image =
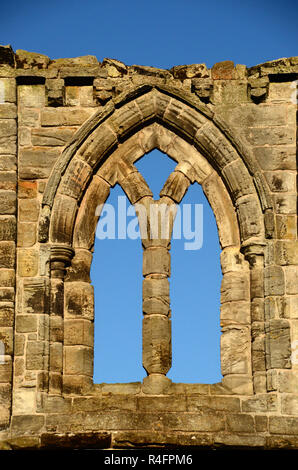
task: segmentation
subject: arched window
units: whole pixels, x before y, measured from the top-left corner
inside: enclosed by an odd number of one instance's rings
[[[219,255],[220,249],[214,216],[200,186],[196,183],[190,186],[179,207],[179,214],[176,218],[171,242],[172,264],[170,287],[173,356],[172,367],[167,375],[174,381],[215,383],[220,380],[220,340],[219,315],[221,274]],[[141,364],[141,276],[141,247],[140,236],[136,239],[136,231],[129,230],[129,224],[133,223],[132,217],[136,218],[134,207],[128,208],[129,203],[122,189],[117,184],[106,201],[97,228],[91,275],[95,298],[94,382],[130,382],[142,379],[144,374]],[[159,194],[168,178],[176,166],[176,162],[158,150],[154,150],[135,163],[135,167],[139,170],[152,191],[154,200],[159,201]],[[192,356],[196,358],[195,364],[189,360]]]

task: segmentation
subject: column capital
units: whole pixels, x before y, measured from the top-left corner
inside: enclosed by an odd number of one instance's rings
[[[66,267],[70,265],[71,260],[74,254],[74,250],[68,246],[59,245],[55,245],[51,247],[50,262],[51,260],[51,277],[63,279],[65,274]]]

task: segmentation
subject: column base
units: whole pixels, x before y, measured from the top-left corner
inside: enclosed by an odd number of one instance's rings
[[[162,374],[150,374],[150,375],[146,377],[143,379],[142,392],[146,394],[152,394],[156,395],[167,394],[168,391],[172,383],[171,379]]]

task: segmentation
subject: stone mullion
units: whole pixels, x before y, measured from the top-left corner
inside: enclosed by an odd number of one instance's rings
[[[267,389],[266,369],[265,350],[265,323],[264,300],[264,247],[261,245],[246,246],[245,252],[245,256],[250,265],[250,290],[251,312],[251,324],[252,346],[251,355],[252,353],[252,362],[253,384],[255,393],[266,393]]]
[[[143,273],[144,277],[143,286],[143,365],[148,375],[146,382],[156,381],[162,383],[167,381],[165,377],[171,366],[171,322],[169,313],[169,301],[165,300],[168,295],[162,295],[163,291],[168,294],[168,278],[170,274],[170,255],[167,248],[155,246],[144,249],[143,256]]]
[[[14,352],[13,336],[14,324],[15,290],[15,249],[16,227],[16,157],[17,153],[16,146],[17,135],[16,81],[8,75],[0,79],[0,174],[0,295],[1,299],[0,306],[0,393],[1,397],[0,410],[0,429],[4,429],[9,426],[11,412],[12,392],[12,364]]]
[[[172,355],[171,346],[171,331],[169,285],[170,267],[170,239],[173,221],[173,216],[168,205],[160,206],[164,198],[157,202],[150,197],[144,197],[136,209],[139,219],[143,248],[143,344],[143,365],[148,375],[144,380],[143,392],[148,393],[162,393],[171,381],[166,376],[171,366]],[[141,218],[144,213],[141,209],[141,204],[146,210],[146,224]],[[165,226],[168,231],[168,237],[164,238],[165,234],[162,230]]]

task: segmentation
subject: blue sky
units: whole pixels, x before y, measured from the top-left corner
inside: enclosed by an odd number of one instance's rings
[[[298,7],[296,1],[248,0],[244,2],[231,0],[207,2],[192,0],[84,1],[71,0],[45,2],[16,0],[1,6],[0,31],[0,44],[11,44],[14,50],[23,49],[48,55],[51,59],[92,54],[101,61],[106,57],[115,58],[129,65],[136,64],[167,68],[180,64],[205,63],[209,67],[223,59],[250,66],[269,60],[297,55],[297,19]],[[172,244],[172,275],[170,281],[173,330],[173,366],[168,376],[176,381],[213,383],[221,379],[219,359],[219,293],[221,276],[219,262],[219,246],[214,217],[198,185],[192,185],[183,202],[204,204],[204,247],[197,251],[184,251],[183,240],[174,240]],[[145,374],[141,364],[142,278],[142,253],[140,240],[96,240],[91,276],[95,289],[95,382],[118,382],[141,381]],[[141,159],[137,165],[157,194],[174,165],[167,156],[155,151]],[[116,186],[108,200],[115,203],[122,190]],[[159,166],[159,172],[153,171],[155,163]]]

